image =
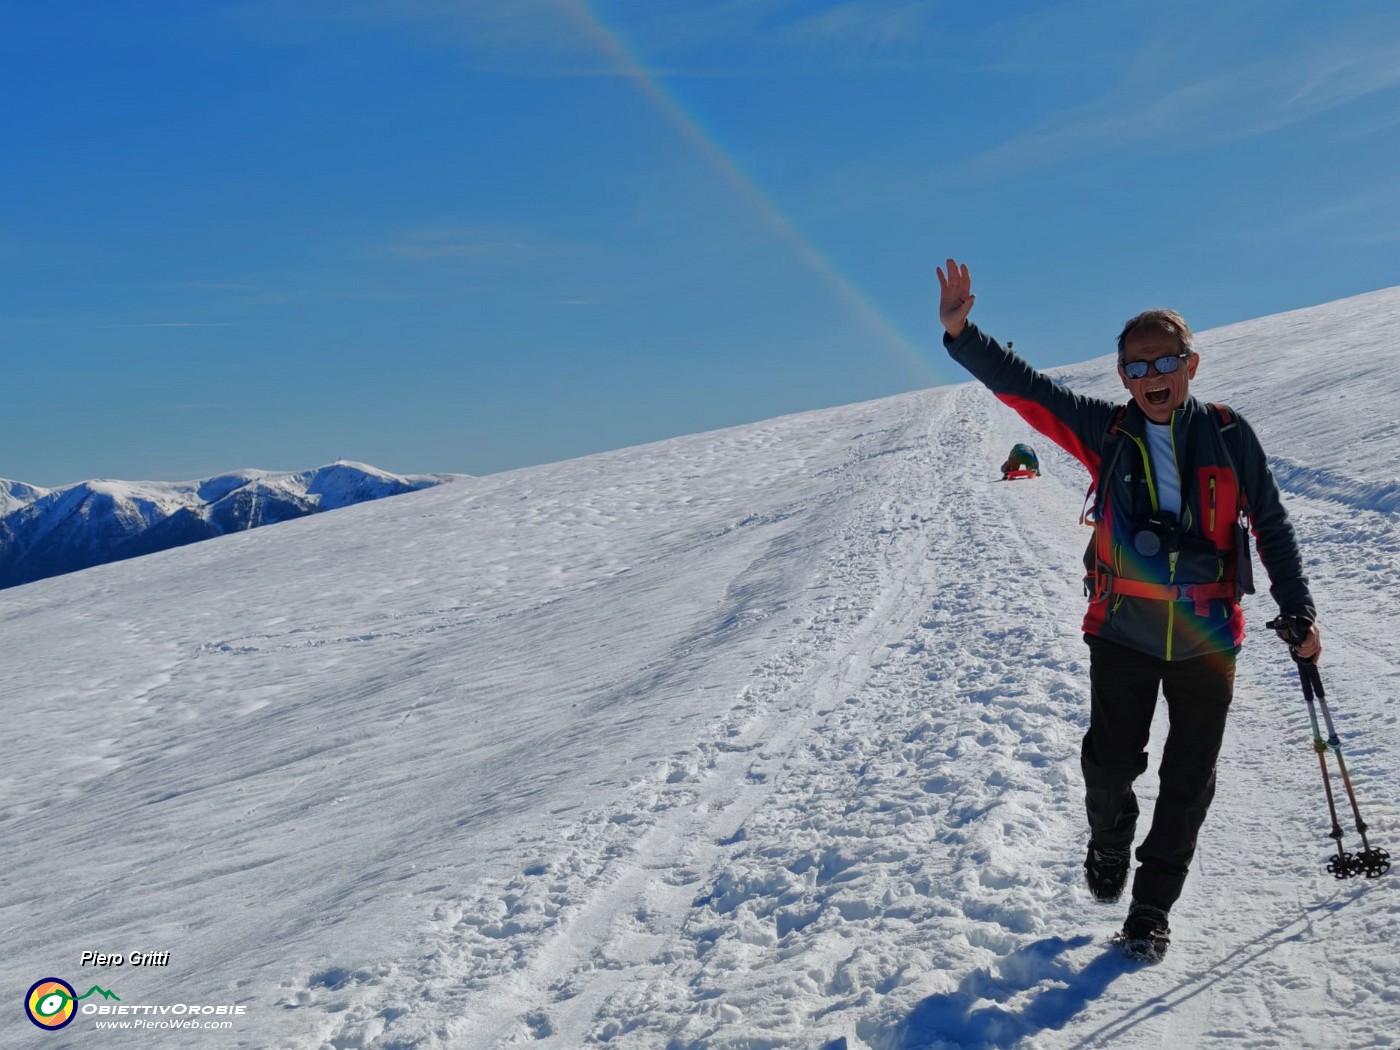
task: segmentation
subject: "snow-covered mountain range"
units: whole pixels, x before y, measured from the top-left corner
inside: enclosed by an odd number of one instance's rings
[[[0,1047],[358,1050],[869,1050],[1392,1047],[1400,1030],[1400,874],[1338,883],[1324,869],[1333,845],[1311,734],[1292,661],[1261,623],[1274,611],[1259,572],[1214,802],[1161,966],[1132,967],[1108,943],[1126,908],[1095,904],[1081,882],[1086,833],[1078,750],[1089,712],[1088,657],[1081,636],[1084,471],[973,383],[772,420],[429,489],[0,591],[0,986],[14,1007],[0,1016]],[[1400,288],[1200,334],[1196,396],[1230,403],[1260,431],[1298,530],[1324,634],[1322,672],[1373,845],[1400,848],[1400,527],[1388,463],[1400,425]],[[87,996],[63,1033],[39,1032],[19,1009],[26,988],[53,975]],[[1060,372],[1075,389],[1122,398],[1110,354],[1116,327],[1096,341],[1104,355]],[[1041,454],[1042,479],[1002,484],[998,469],[1012,443],[1030,440]],[[982,287],[976,319],[997,334],[995,289]],[[1163,726],[1137,794],[1150,811]],[[164,966],[133,965],[131,953],[169,953]],[[123,964],[83,962],[83,951],[123,954]],[[1358,840],[1343,803],[1346,846]]]
[[[351,505],[426,488],[460,476],[456,475],[394,475],[364,464],[340,461],[302,472],[236,471],[193,482],[136,482],[92,480],[50,490],[0,478],[0,587],[7,587]]]

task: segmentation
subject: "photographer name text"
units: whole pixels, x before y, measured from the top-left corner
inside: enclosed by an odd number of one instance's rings
[[[130,965],[134,967],[159,967],[168,965],[170,952],[133,952],[126,954],[109,954],[90,951],[85,951],[81,953],[80,966],[92,965],[101,967]]]

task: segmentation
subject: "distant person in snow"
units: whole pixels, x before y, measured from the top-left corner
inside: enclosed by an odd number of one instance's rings
[[[1136,954],[1160,958],[1169,943],[1168,913],[1182,891],[1199,832],[1215,791],[1216,765],[1233,688],[1236,656],[1245,634],[1239,594],[1252,592],[1246,525],[1252,525],[1278,607],[1307,633],[1294,651],[1305,660],[1321,654],[1316,615],[1292,527],[1254,430],[1229,408],[1200,404],[1187,392],[1200,364],[1187,323],[1173,310],[1150,310],[1129,320],[1118,337],[1118,375],[1131,400],[1125,406],[1076,394],[1058,385],[967,320],[975,301],[969,270],[951,258],[939,273],[944,343],[950,355],[1028,422],[1082,462],[1094,479],[1093,538],[1085,557],[1090,603],[1082,627],[1090,652],[1091,713],[1081,752],[1089,830],[1085,877],[1095,899],[1117,901],[1128,879],[1139,808],[1131,784],[1147,769],[1147,741],[1160,687],[1171,719],[1159,772],[1160,788],[1148,833],[1137,847],[1132,901],[1121,939]]]
[[[1007,479],[1013,471],[1022,470],[1030,470],[1034,475],[1039,476],[1038,458],[1033,448],[1027,444],[1019,443],[1014,445],[1008,457],[1001,467],[1003,479]]]

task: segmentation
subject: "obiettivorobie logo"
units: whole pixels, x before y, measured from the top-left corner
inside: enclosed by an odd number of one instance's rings
[[[36,982],[29,990],[25,999],[26,1014],[35,1025],[46,1030],[56,1030],[67,1026],[77,1013],[76,1002],[98,993],[102,998],[120,1001],[116,994],[95,985],[79,996],[71,984],[61,979],[50,977]]]
[[[246,1015],[247,1005],[243,1003],[216,1004],[181,1002],[166,1004],[124,1002],[113,992],[94,984],[80,996],[71,983],[56,977],[48,977],[34,983],[25,996],[25,1012],[33,1024],[47,1031],[55,1031],[69,1025],[79,1014],[93,1019],[96,1028],[135,1029],[232,1029],[236,1018]],[[165,965],[165,954],[152,954],[150,965]],[[120,956],[99,956],[112,961],[100,965],[119,965]]]

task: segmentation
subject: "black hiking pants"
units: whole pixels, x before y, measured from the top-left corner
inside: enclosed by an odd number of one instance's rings
[[[1091,651],[1091,720],[1080,751],[1092,840],[1099,846],[1128,847],[1134,842],[1139,806],[1131,784],[1148,767],[1147,745],[1159,688],[1167,701],[1169,728],[1159,769],[1160,785],[1149,832],[1135,852],[1139,863],[1131,893],[1136,900],[1168,910],[1180,896],[1200,829],[1215,792],[1215,770],[1233,690],[1236,652],[1232,650],[1172,663],[1092,636],[1085,636]]]

